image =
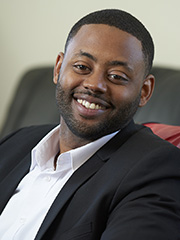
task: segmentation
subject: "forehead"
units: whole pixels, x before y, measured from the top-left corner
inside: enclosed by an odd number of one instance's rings
[[[71,39],[67,48],[67,52],[71,54],[75,51],[79,51],[81,49],[88,52],[95,54],[97,53],[99,57],[103,56],[104,58],[108,57],[119,58],[126,58],[130,60],[138,61],[143,60],[143,55],[141,42],[135,37],[128,33],[117,28],[113,26],[109,26],[104,24],[90,24],[86,25],[83,25],[74,37]]]

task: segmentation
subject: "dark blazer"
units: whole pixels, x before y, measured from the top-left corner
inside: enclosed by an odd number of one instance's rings
[[[177,148],[155,136],[148,128],[136,125],[132,121],[127,127],[122,130],[99,150],[84,164],[73,174],[56,198],[38,232],[35,240],[67,240],[71,239],[76,240],[164,240],[180,240],[180,150]],[[44,135],[55,126],[49,126],[30,127],[22,129],[10,135],[1,141],[0,148],[0,211],[1,213],[22,178],[27,174],[30,166],[30,151]]]

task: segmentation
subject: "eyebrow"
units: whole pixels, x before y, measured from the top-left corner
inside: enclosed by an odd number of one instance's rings
[[[127,62],[115,60],[116,61],[112,61],[108,62],[108,65],[111,66],[122,66],[126,68],[131,72],[133,71],[133,70],[129,65]]]
[[[92,54],[85,52],[81,50],[80,51],[80,52],[75,55],[78,56],[85,56],[94,61],[97,62],[97,58],[92,55]]]

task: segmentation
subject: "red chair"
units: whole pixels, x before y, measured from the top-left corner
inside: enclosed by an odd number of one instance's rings
[[[180,126],[176,126],[163,124],[155,123],[144,123],[143,125],[148,127],[157,135],[163,139],[164,139],[171,143],[179,148],[180,148]]]

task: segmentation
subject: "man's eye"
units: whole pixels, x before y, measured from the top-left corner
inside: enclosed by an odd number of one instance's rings
[[[80,72],[84,73],[88,73],[90,71],[89,67],[86,66],[82,64],[75,64],[74,66],[73,64],[73,69],[74,67],[75,71],[79,73],[79,72],[82,73]]]
[[[111,81],[118,82],[119,81],[123,81],[127,82],[129,80],[125,78],[120,75],[114,74],[109,74],[108,77]]]

